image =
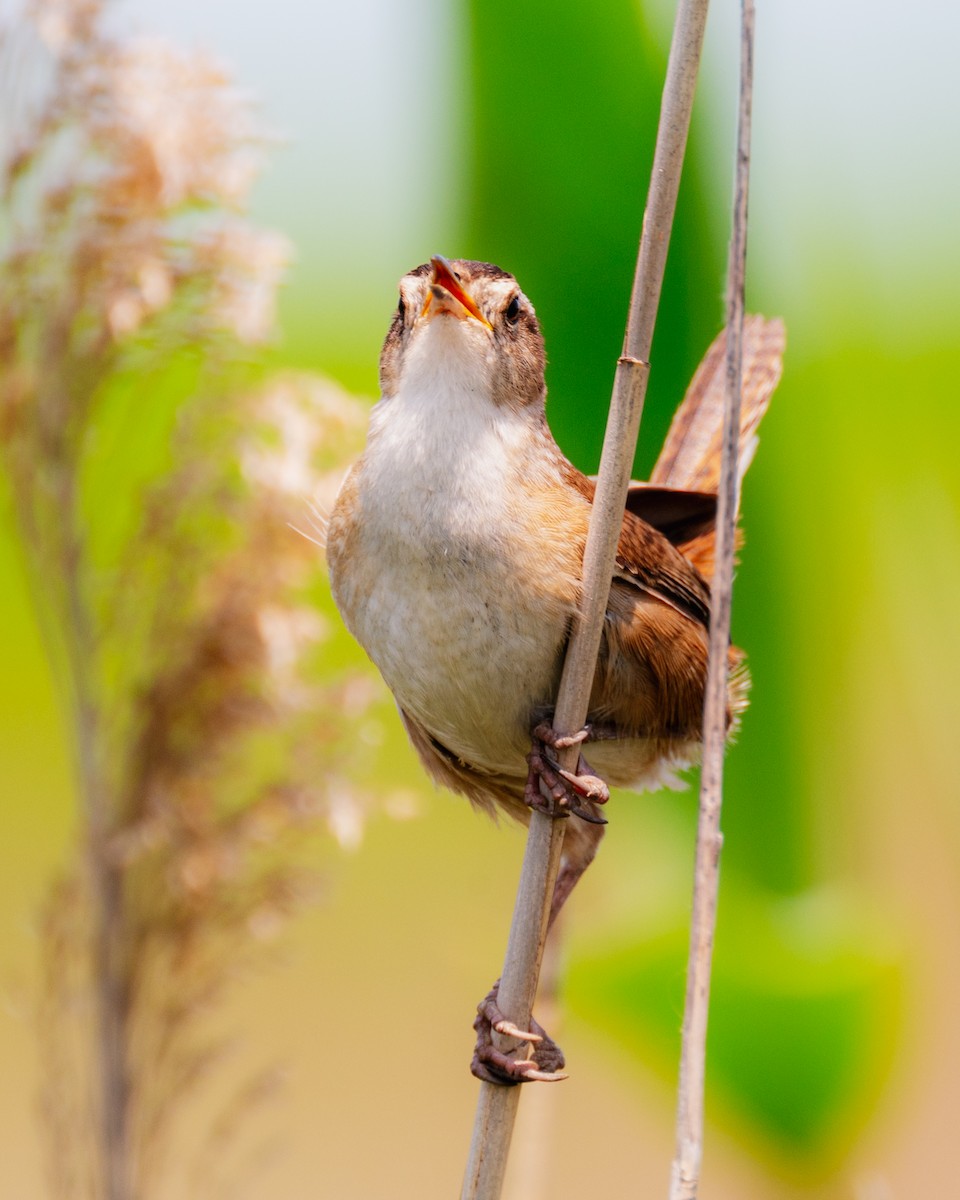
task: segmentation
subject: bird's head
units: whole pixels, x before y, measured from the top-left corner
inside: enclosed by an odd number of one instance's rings
[[[426,395],[468,389],[502,409],[525,410],[543,407],[545,358],[543,340],[533,307],[510,274],[491,264],[436,256],[404,276],[399,285],[399,300],[383,347],[380,364],[381,389],[385,400],[407,389]]]

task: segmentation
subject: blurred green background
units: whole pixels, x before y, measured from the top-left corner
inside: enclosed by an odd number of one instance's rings
[[[822,1],[802,6],[759,4],[748,307],[787,321],[787,365],[744,490],[746,545],[736,587],[735,639],[750,652],[754,701],[728,762],[722,892],[710,1039],[705,1189],[713,1197],[887,1198],[935,1194],[960,1168],[954,1128],[960,1063],[960,839],[954,747],[958,718],[960,542],[956,358],[960,345],[955,127],[959,86],[947,56],[960,30],[955,9],[927,0],[908,14],[889,3],[838,10]],[[669,4],[420,1],[402,6],[163,4],[118,5],[120,19],[213,49],[259,95],[280,141],[258,197],[258,216],[291,236],[298,256],[283,303],[278,361],[318,368],[373,397],[379,348],[400,274],[435,252],[492,260],[514,272],[537,308],[548,343],[551,424],[566,453],[584,469],[595,470],[614,361],[620,347],[672,15]],[[257,1053],[293,1063],[286,1099],[274,1115],[284,1150],[249,1194],[369,1197],[455,1195],[468,1141],[476,1086],[468,1074],[471,1008],[499,970],[523,840],[427,785],[391,717],[392,778],[415,796],[416,819],[374,818],[357,853],[324,860],[325,898],[297,927],[286,964],[246,987],[225,1019]],[[568,915],[563,1042],[574,1079],[526,1106],[552,1105],[557,1141],[542,1193],[554,1197],[665,1192],[670,1160],[695,815],[694,792],[614,799],[610,834]],[[6,1196],[41,1195],[30,1002],[35,956],[34,913],[45,882],[70,845],[74,825],[68,761],[55,698],[6,526],[1,551],[4,676],[0,699],[3,936],[0,1106]],[[672,412],[701,354],[720,326],[735,111],[736,10],[715,6],[658,331],[637,471],[651,465]],[[363,661],[344,634],[339,660]]]

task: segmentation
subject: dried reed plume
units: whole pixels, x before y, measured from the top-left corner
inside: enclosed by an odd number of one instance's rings
[[[50,893],[43,920],[44,976],[41,1036],[46,1065],[44,1108],[52,1191],[59,1197],[123,1200],[161,1195],[185,1169],[169,1152],[186,1097],[218,1052],[204,1021],[213,1003],[310,890],[292,849],[307,827],[325,824],[341,842],[354,839],[363,821],[363,796],[346,782],[337,735],[372,703],[365,681],[324,671],[325,626],[309,602],[319,556],[288,525],[303,521],[303,497],[323,489],[363,436],[361,408],[328,384],[293,374],[256,383],[251,346],[268,335],[285,246],[241,217],[262,150],[248,109],[212,63],[156,41],[128,42],[108,30],[101,0],[37,0],[0,40],[4,112],[11,114],[0,177],[0,443],[30,580],[73,730],[83,852]],[[145,426],[169,432],[169,470],[137,479],[124,438]]]

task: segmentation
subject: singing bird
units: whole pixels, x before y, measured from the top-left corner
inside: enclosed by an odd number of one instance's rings
[[[723,336],[712,346],[676,416],[650,483],[630,486],[585,729],[574,736],[590,754],[573,773],[559,770],[550,722],[571,622],[575,619],[594,484],[564,457],[547,426],[544,342],[533,307],[512,275],[492,264],[436,257],[405,275],[380,360],[381,401],[372,410],[366,449],[341,486],[327,529],[327,555],[333,594],[345,622],[392,690],[412,743],[430,776],[488,812],[500,808],[524,822],[546,792],[571,815],[551,910],[551,921],[596,853],[603,831],[607,784],[638,790],[660,787],[699,757],[706,664],[723,386]],[[535,1021],[529,1031],[517,1030],[496,1007],[496,985],[480,1005],[472,1070],[478,1077],[502,1084],[560,1077],[563,1055]],[[756,428],[779,377],[783,325],[752,316],[746,323],[740,470],[752,456]],[[740,652],[732,648],[728,707],[731,729],[745,704],[746,675]],[[493,1046],[491,1027],[534,1042],[533,1058],[516,1061]]]

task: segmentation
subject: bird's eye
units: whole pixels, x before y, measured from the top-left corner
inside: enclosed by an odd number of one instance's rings
[[[397,312],[402,322],[405,319],[406,308],[402,294],[398,299]]]
[[[504,315],[508,323],[512,324],[516,324],[520,314],[521,307],[519,297],[515,295],[506,307]]]

